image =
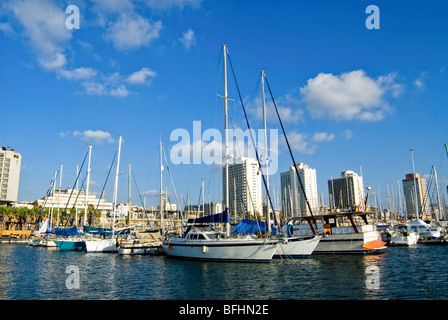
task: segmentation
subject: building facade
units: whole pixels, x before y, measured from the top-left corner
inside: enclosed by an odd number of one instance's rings
[[[341,177],[333,179],[328,180],[329,200],[331,209],[343,209],[341,210],[353,209],[359,205],[363,204],[365,198],[364,193],[364,189],[363,180],[362,176],[358,176],[355,172],[349,170],[341,173]]]
[[[261,173],[259,170],[258,161],[250,158],[240,158],[234,163],[229,165],[229,212],[232,216],[236,213],[241,214],[247,212],[253,214],[257,212],[261,214],[263,209],[263,199],[261,181]],[[225,208],[226,200],[226,186],[225,169],[224,165],[222,170],[223,200],[223,205]]]
[[[0,150],[0,205],[12,205],[17,202],[18,196],[19,183],[21,164],[21,156],[19,153],[8,147],[9,148],[2,147]]]
[[[411,174],[406,174],[406,178],[402,180],[403,186],[403,191],[406,207],[407,218],[418,217],[424,220],[431,220],[430,207],[430,202],[429,197],[427,191],[426,179],[420,177],[420,175],[416,173],[415,174],[409,173]]]
[[[45,196],[44,198],[37,200],[38,204],[47,208],[51,208],[63,210],[66,208],[68,210],[73,208],[79,211],[85,210],[86,202],[85,191],[81,189],[74,189],[68,188],[64,190],[55,190],[53,194],[49,196]],[[113,204],[105,201],[104,199],[98,199],[94,193],[88,193],[87,200],[87,205],[93,205],[95,209],[106,212],[107,211],[113,211]]]
[[[293,217],[297,216],[310,215],[311,213],[306,201],[308,199],[313,214],[319,210],[317,186],[316,170],[303,163],[299,163],[294,166],[290,166],[289,171],[280,174],[281,180],[281,188],[282,210],[286,215],[288,217]],[[298,173],[302,182],[305,192],[304,193],[297,177],[297,173]]]

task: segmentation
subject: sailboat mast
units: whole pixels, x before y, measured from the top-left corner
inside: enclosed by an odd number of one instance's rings
[[[56,184],[56,180],[58,172],[56,170],[55,172],[52,191],[52,203],[50,219],[49,226],[49,230],[53,229],[52,228],[53,213],[54,207],[55,190]]]
[[[267,227],[267,231],[269,234],[271,230],[270,221],[270,210],[269,202],[270,204],[269,197],[269,186],[268,157],[267,133],[266,116],[265,96],[264,85],[265,71],[261,69],[261,78],[262,100],[263,118],[264,140],[265,158],[264,158],[266,169],[266,182],[267,188],[266,188],[268,198],[267,201],[266,217]]]
[[[131,206],[132,199],[131,198],[131,166],[129,163],[128,168],[128,205],[127,222],[128,227],[130,224]]]
[[[161,226],[162,236],[164,233],[164,221],[163,214],[164,216],[163,201],[163,188],[162,173],[163,169],[162,158],[162,143],[160,140],[159,144],[160,154],[160,228]]]
[[[439,221],[442,216],[440,201],[439,189],[438,184],[437,174],[435,166],[433,166],[433,168],[435,179],[435,183],[437,195],[438,213],[436,220]]]
[[[223,56],[224,78],[224,123],[225,145],[225,192],[226,198],[225,209],[228,213],[229,207],[229,170],[228,157],[229,159],[228,150],[228,104],[227,81],[227,60],[226,56],[227,48],[227,44],[223,43]],[[230,226],[228,222],[226,225],[226,232],[228,236],[230,233]]]
[[[92,147],[93,146],[89,145],[89,156],[88,160],[87,177],[86,187],[85,194],[85,209],[83,221],[83,226],[87,225],[86,224],[87,219],[88,203],[88,196],[90,180],[91,166],[91,153]]]
[[[121,146],[122,138],[120,135],[119,142],[118,153],[117,158],[118,156],[116,171],[115,181],[114,186],[113,205],[113,212],[112,231],[112,237],[114,236],[115,230],[115,222],[116,210],[117,196],[118,184],[119,168],[120,162]]]
[[[412,165],[413,170],[414,188],[415,205],[414,207],[417,221],[418,220],[419,220],[418,214],[418,210],[417,193],[416,180],[415,173],[414,160],[413,153],[413,149],[411,149],[411,153]]]

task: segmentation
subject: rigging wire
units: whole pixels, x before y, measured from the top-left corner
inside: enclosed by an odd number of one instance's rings
[[[90,151],[87,151],[82,163],[82,164],[80,168],[76,178],[70,195],[65,208],[63,212],[62,213],[60,221],[58,221],[58,226],[62,221],[66,213],[69,203],[74,191],[76,184],[78,180],[86,159],[89,152]]]
[[[257,160],[259,165],[259,169],[261,173],[263,182],[267,192],[270,204],[273,209],[274,217],[274,221],[276,225],[278,225],[275,212],[274,206],[273,206],[271,198],[269,194],[268,187],[266,181],[260,161],[260,160],[254,139],[252,133],[248,119],[246,109],[244,105],[239,87],[237,82],[236,77],[232,63],[229,54],[229,61],[236,86],[240,101],[240,102],[242,106],[245,117],[246,123],[249,131],[253,146],[254,146]]]
[[[288,147],[291,158],[292,158],[293,166],[297,165],[296,164],[289,142],[287,138],[285,130],[281,119],[278,110],[276,103],[269,84],[267,77],[265,77],[266,83],[268,87],[271,97],[273,103],[275,108],[276,113],[278,117],[283,133],[286,142]],[[318,232],[317,226],[309,201],[306,195],[305,189],[301,180],[298,170],[295,170],[296,174],[305,198],[307,206],[309,210],[314,224],[316,228],[316,232]]]

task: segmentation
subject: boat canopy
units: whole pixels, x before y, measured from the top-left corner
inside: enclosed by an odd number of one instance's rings
[[[229,223],[230,221],[230,217],[227,210],[226,210],[221,213],[217,214],[215,214],[199,218],[189,219],[188,219],[187,223]]]
[[[260,232],[266,232],[267,230],[267,223],[263,221],[252,220],[246,219],[242,219],[232,230],[233,233],[239,233],[248,234]],[[271,226],[271,230],[273,234],[274,234],[278,233],[275,227]]]
[[[69,228],[57,228],[52,231],[58,236],[72,236],[81,235],[78,230],[76,226]]]

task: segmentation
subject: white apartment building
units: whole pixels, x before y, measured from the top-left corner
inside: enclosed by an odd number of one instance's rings
[[[85,210],[86,198],[84,190],[78,189],[72,189],[69,187],[64,190],[55,190],[53,194],[47,197],[37,200],[38,204],[46,207],[47,208],[52,208],[64,210],[66,208],[68,210],[74,208],[79,210],[77,211]],[[105,201],[105,199],[98,199],[94,193],[88,193],[87,200],[87,205],[93,205],[94,208],[100,211],[112,211],[113,204]]]
[[[9,205],[17,202],[21,164],[21,156],[19,153],[8,147],[2,147],[0,150],[0,205]]]
[[[430,202],[429,197],[427,191],[426,179],[420,177],[419,173],[411,174],[406,174],[406,179],[402,180],[403,186],[403,192],[405,200],[406,206],[406,213],[409,218],[414,217],[415,219],[417,214],[420,219],[427,220],[431,220],[430,207]],[[417,200],[417,208],[415,204]]]
[[[246,211],[252,214],[257,213],[255,212],[263,213],[263,200],[261,178],[261,171],[260,173],[257,159],[245,158],[240,158],[234,163],[229,165],[229,212],[232,216],[236,213],[245,213]],[[226,202],[226,186],[225,167],[224,165],[222,170],[223,202],[224,209]]]
[[[282,209],[283,213],[288,217],[293,217],[307,215],[311,215],[306,200],[308,199],[312,212],[316,213],[319,207],[317,187],[316,170],[303,163],[299,163],[294,166],[290,166],[289,171],[281,173],[281,187]],[[297,173],[298,173],[302,182],[305,192],[304,193],[297,177]]]
[[[365,198],[364,193],[364,189],[363,180],[362,176],[358,176],[355,172],[349,170],[341,173],[341,177],[333,179],[328,180],[329,199],[330,203],[330,208],[345,209],[352,209],[352,208],[362,204]]]

